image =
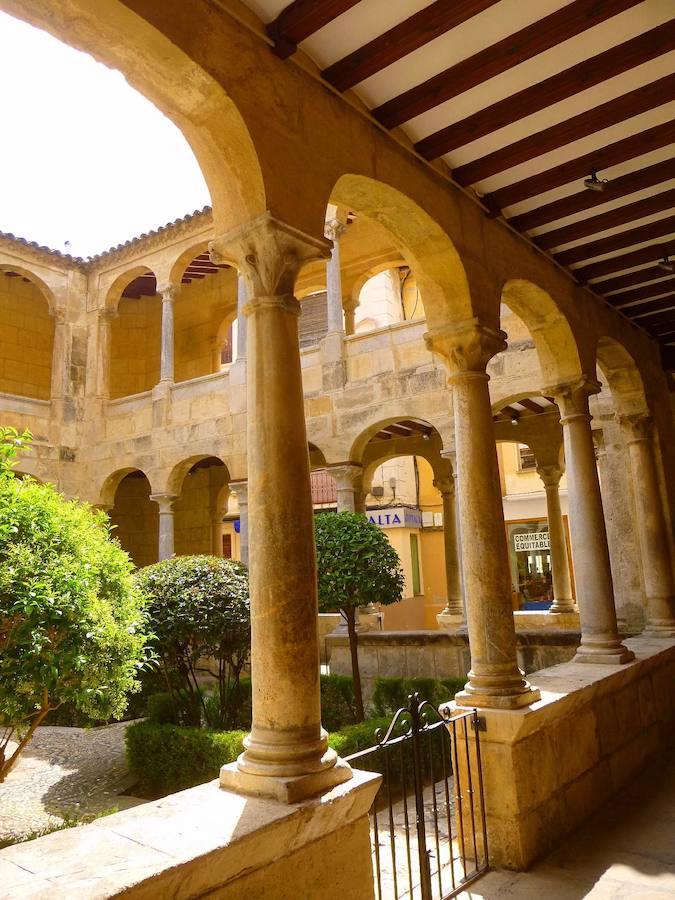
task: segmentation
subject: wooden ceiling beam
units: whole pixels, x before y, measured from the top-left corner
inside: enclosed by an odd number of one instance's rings
[[[521,405],[532,412],[536,414],[540,414],[545,411],[544,407],[543,407],[530,398],[525,398],[518,401]]]
[[[653,281],[657,279],[666,277],[668,273],[658,266],[655,266],[618,276],[592,284],[591,287],[597,292],[605,296],[610,296],[617,291],[627,287]]]
[[[671,294],[649,302],[630,307],[626,307],[621,310],[624,314],[639,324],[642,316],[656,312],[664,311],[675,307],[675,292]]]
[[[500,0],[437,0],[381,35],[323,70],[322,76],[339,91],[347,90],[491,6]]]
[[[584,261],[601,255],[666,236],[675,233],[675,214],[651,223],[633,228],[608,237],[592,241],[562,252],[554,254],[556,261],[563,265],[568,265]]]
[[[267,32],[274,42],[274,52],[284,60],[294,53],[299,43],[357,4],[361,0],[295,0],[282,10],[275,20],[266,26]]]
[[[482,201],[494,210],[504,209],[517,203],[574,181],[589,176],[592,170],[601,171],[675,142],[675,119],[666,122],[602,147],[545,171],[486,194]]]
[[[652,328],[655,326],[659,327],[665,325],[675,324],[675,303],[673,308],[668,309],[661,312],[654,313],[648,316],[635,320],[635,324],[641,327]]]
[[[434,430],[432,426],[424,423],[411,420],[401,420],[399,424],[416,432],[422,434],[431,434]]]
[[[626,291],[620,294],[605,298],[611,303],[618,308],[630,303],[653,298],[675,289],[675,276],[662,281],[640,287],[630,291]],[[663,276],[667,274],[662,271]]]
[[[509,225],[521,231],[527,231],[559,219],[602,205],[611,201],[675,178],[675,158],[671,158],[639,170],[611,180],[605,186],[602,192],[594,191],[586,189],[571,195],[508,219]]]
[[[662,105],[675,99],[675,74],[671,74],[628,93],[522,139],[453,170],[453,179],[463,186],[476,183],[495,174],[502,172],[573,142]]]
[[[608,259],[589,264],[573,271],[574,277],[583,284],[592,279],[618,272],[661,259],[667,256],[675,254],[675,240],[671,240],[659,244],[655,244]],[[598,291],[600,285],[592,284],[592,290]]]
[[[675,18],[667,22],[524,89],[428,136],[415,144],[416,151],[427,160],[436,159],[456,148],[470,143],[532,114],[553,105],[655,58],[675,48]],[[564,7],[563,12],[570,10],[574,4]]]
[[[576,0],[563,8],[444,70],[373,110],[373,114],[386,128],[393,128],[490,79],[635,5],[637,0]]]
[[[532,239],[541,249],[550,249],[595,234],[614,228],[663,211],[675,206],[675,188],[674,188],[611,210],[547,232]]]
[[[395,424],[389,425],[384,429],[393,435],[395,435],[402,437],[410,437],[411,433],[410,429],[404,428],[399,425]]]
[[[521,411],[512,406],[508,405],[503,407],[500,411],[500,413],[505,413],[508,417],[510,419],[516,418],[517,420],[521,415]]]

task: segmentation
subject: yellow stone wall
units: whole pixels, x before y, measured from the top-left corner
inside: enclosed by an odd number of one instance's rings
[[[220,351],[219,332],[224,323],[228,324],[236,317],[236,300],[237,282],[236,273],[230,269],[183,286],[175,302],[174,313],[175,341],[175,381],[180,382],[219,371]]]
[[[119,315],[111,321],[111,348],[110,395],[112,399],[131,395],[150,390],[159,380],[161,343],[161,301],[158,295],[151,297],[142,297],[138,299],[121,298],[118,308]]]
[[[54,333],[54,322],[49,313],[47,301],[37,286],[18,277],[12,277],[0,272],[0,391],[12,394],[46,400],[50,399],[52,357]]]
[[[114,534],[122,547],[128,552],[136,566],[141,567],[157,562],[159,521],[159,510],[157,504],[149,499],[150,485],[147,479],[133,473],[121,481],[117,489],[114,508],[109,512],[111,523],[115,528]]]
[[[216,544],[213,521],[219,492],[227,482],[227,471],[224,466],[197,469],[187,475],[183,482],[180,498],[174,503],[175,541],[175,551],[177,555],[210,554],[221,555],[221,543]]]

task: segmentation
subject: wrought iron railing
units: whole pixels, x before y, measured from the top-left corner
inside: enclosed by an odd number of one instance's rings
[[[381,772],[383,780],[370,813],[376,900],[448,900],[462,892],[488,869],[488,854],[484,792],[481,764],[478,713],[474,710],[447,717],[415,693],[409,697],[408,707],[398,710],[384,734],[380,728],[375,734],[376,744],[347,758],[354,767]]]

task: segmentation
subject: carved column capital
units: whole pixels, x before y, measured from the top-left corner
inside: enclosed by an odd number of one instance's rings
[[[154,493],[149,496],[150,500],[158,504],[160,514],[173,512],[173,503],[178,499],[178,495],[167,493]]]
[[[347,463],[327,467],[327,472],[336,480],[338,488],[347,488],[360,489],[363,470],[361,465]]]
[[[161,297],[163,303],[173,303],[177,297],[180,291],[180,286],[170,283],[166,283],[161,285],[157,285],[157,292]]]
[[[599,393],[601,389],[600,382],[582,375],[579,379],[558,384],[544,389],[542,394],[553,398],[560,411],[560,421],[562,425],[575,418],[582,417],[590,418],[588,401],[591,395]]]
[[[449,476],[439,478],[435,478],[432,485],[443,495],[454,496],[455,490],[454,477]]]
[[[424,335],[425,342],[429,350],[443,356],[450,373],[450,380],[470,376],[487,377],[486,368],[492,357],[507,348],[506,335],[503,331],[496,331],[480,324],[477,319],[473,319],[459,324],[433,329]]]
[[[564,470],[559,466],[550,466],[537,466],[537,472],[543,483],[546,488],[558,486]]]
[[[278,306],[280,300],[293,297],[295,281],[300,268],[309,261],[330,257],[330,244],[324,239],[311,236],[277,219],[268,211],[255,219],[215,239],[209,246],[211,258],[215,263],[235,259],[240,270],[244,273],[250,288],[249,295],[251,299],[247,307],[247,314],[264,300],[268,305],[273,298]]]
[[[324,232],[324,237],[334,243],[340,239],[347,229],[347,225],[338,219],[333,219],[325,221]]]
[[[651,440],[653,425],[653,421],[649,415],[644,413],[620,414],[616,416],[617,423],[621,426],[625,439],[628,444]]]
[[[230,491],[236,495],[239,506],[245,505],[248,500],[248,481],[243,480],[241,481],[234,481],[229,484]]]

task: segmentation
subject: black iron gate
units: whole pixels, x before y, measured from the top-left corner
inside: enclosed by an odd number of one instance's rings
[[[375,732],[376,745],[347,757],[353,767],[381,772],[383,780],[370,813],[376,900],[450,900],[489,869],[483,784],[480,754],[478,714],[474,709],[446,718],[432,705],[415,694],[409,697],[408,706],[395,714],[386,732]]]

